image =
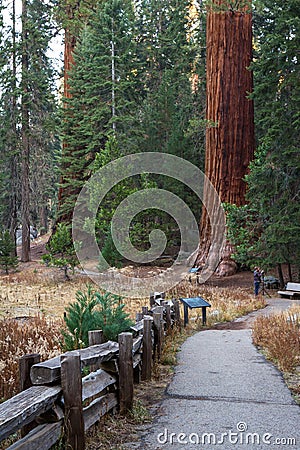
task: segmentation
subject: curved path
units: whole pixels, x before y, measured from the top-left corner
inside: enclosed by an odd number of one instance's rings
[[[180,351],[174,377],[167,390],[165,398],[162,402],[159,415],[144,434],[137,448],[144,449],[194,449],[198,448],[230,450],[241,449],[300,449],[300,408],[294,401],[279,371],[260,354],[252,343],[251,334],[251,324],[257,315],[274,313],[285,309],[294,302],[280,299],[267,299],[268,305],[265,309],[255,312],[235,321],[232,329],[217,328],[200,332],[187,339]]]

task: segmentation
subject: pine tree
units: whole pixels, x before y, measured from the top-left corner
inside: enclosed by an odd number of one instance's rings
[[[153,0],[146,0],[137,3],[139,38],[139,49],[143,62],[143,78],[145,85],[145,98],[142,105],[141,116],[141,127],[143,131],[143,136],[140,147],[143,151],[153,151],[170,153],[186,159],[203,169],[204,153],[204,118],[199,111],[205,111],[205,59],[202,51],[204,34],[200,24],[202,10],[191,11],[191,2],[187,1],[180,2],[172,0],[163,3]],[[180,183],[165,177],[155,176],[153,178],[159,187],[172,191],[189,204],[195,215],[199,220],[200,214],[199,201]],[[174,228],[166,214],[162,212],[158,214],[157,220]]]
[[[105,340],[117,340],[118,334],[129,329],[132,323],[124,309],[125,304],[121,304],[121,298],[115,295],[109,293],[103,294],[97,292],[89,285],[86,293],[81,291],[76,291],[76,302],[70,304],[66,309],[66,314],[64,318],[67,327],[67,331],[63,330],[64,344],[65,350],[72,350],[89,346],[88,331],[95,330],[103,330],[103,335]]]
[[[0,45],[0,107],[1,125],[0,136],[0,157],[2,170],[0,175],[1,191],[1,199],[0,222],[4,228],[10,230],[11,237],[15,240],[15,233],[18,223],[18,213],[20,205],[20,181],[18,164],[20,148],[20,134],[18,128],[20,113],[18,104],[17,73],[18,48],[17,43],[16,20],[17,22],[15,0],[12,1],[11,21],[11,26],[4,24],[2,15],[0,11],[1,26]]]
[[[300,44],[299,29],[299,10],[297,0],[286,3],[281,0],[263,0],[256,5],[255,16],[255,26],[256,50],[255,61],[253,65],[255,80],[255,87],[253,96],[256,107],[256,120],[259,145],[255,161],[251,166],[251,170],[247,179],[249,184],[249,202],[256,210],[263,225],[257,244],[257,253],[261,254],[266,267],[277,265],[281,276],[281,264],[296,265],[300,277],[300,254],[299,250],[300,222],[300,192],[299,187],[300,165],[299,159],[300,105],[299,63],[298,50]],[[292,272],[290,267],[290,277]]]
[[[65,280],[69,280],[70,278],[68,274],[70,270],[74,271],[74,269],[77,263],[77,259],[72,239],[71,233],[69,227],[65,224],[61,224],[63,223],[57,225],[56,231],[51,237],[46,247],[48,251],[43,257],[43,261],[48,265],[60,268],[64,271]]]
[[[15,255],[15,245],[14,241],[11,237],[8,229],[0,233],[0,266],[4,269],[6,274],[8,274],[10,268],[16,268],[18,265],[18,259]]]
[[[23,163],[23,184],[26,189],[26,206],[27,226],[30,221],[37,227],[47,228],[48,217],[47,206],[50,200],[54,201],[55,181],[55,166],[54,151],[58,146],[55,117],[56,104],[55,99],[54,72],[50,59],[47,55],[54,26],[51,21],[52,6],[51,2],[44,3],[37,0],[27,0],[23,23],[24,27],[22,47],[20,36],[16,31],[19,25],[15,9],[15,1],[12,2],[11,19],[4,28],[4,32],[0,43],[1,55],[3,62],[0,66],[0,112],[2,123],[0,134],[0,158],[2,162],[2,191],[3,199],[0,220],[4,227],[9,229],[13,237],[20,221],[22,201],[21,203],[21,167]],[[26,148],[26,158],[20,158],[22,142]],[[23,71],[21,67],[21,51],[23,55]],[[23,120],[21,116],[21,108],[23,112]]]
[[[65,106],[63,112],[63,137],[65,145],[62,163],[59,216],[71,219],[76,198],[82,187],[91,174],[90,166],[94,159],[97,152],[103,149],[108,138],[112,134],[117,138],[124,154],[129,151],[133,151],[132,142],[136,127],[136,78],[135,71],[139,65],[135,61],[135,55],[133,29],[133,13],[130,2],[123,2],[114,0],[99,4],[97,12],[90,20],[90,24],[85,27],[74,51],[74,64],[70,71],[68,80],[70,97],[65,99]]]

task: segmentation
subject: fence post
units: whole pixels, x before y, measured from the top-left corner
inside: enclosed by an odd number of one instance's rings
[[[154,305],[155,304],[155,300],[154,299],[155,295],[154,293],[150,293],[150,307],[151,309]]]
[[[88,336],[89,346],[98,345],[103,343],[104,341],[103,331],[101,330],[91,330],[89,331],[88,332]],[[91,371],[95,371],[99,369],[100,368],[100,364],[99,363],[97,364],[90,365],[90,369]]]
[[[160,360],[162,348],[162,336],[161,327],[162,325],[161,314],[160,312],[156,312],[154,313],[153,313],[154,333],[154,356],[157,356],[157,359]]]
[[[166,327],[168,332],[170,332],[172,324],[171,317],[171,306],[168,304],[165,305],[166,315]]]
[[[176,324],[179,328],[181,331],[181,324],[180,309],[180,305],[178,300],[173,300],[174,310],[174,319]]]
[[[119,334],[118,338],[119,348],[119,386],[120,408],[120,413],[123,414],[132,408],[133,402],[133,359],[132,350],[133,342],[132,333],[124,332]]]
[[[101,344],[104,342],[103,331],[101,330],[90,330],[92,331],[88,331],[88,336],[89,346],[100,344]]]
[[[28,388],[32,386],[32,383],[30,377],[30,370],[33,365],[40,362],[40,355],[36,353],[37,354],[29,354],[22,356],[19,360],[19,367],[20,387],[20,391],[23,391]],[[34,421],[21,428],[21,437],[23,437],[31,431],[31,430],[38,424]]]
[[[82,384],[81,371],[80,356],[78,352],[74,353],[66,353],[61,356],[61,382],[63,393],[65,408],[65,421],[64,425],[65,431],[65,448],[69,448],[73,450],[84,450],[85,446],[84,427],[82,399]]]
[[[152,319],[150,318],[144,318],[143,331],[143,343],[142,366],[142,380],[151,380],[152,360],[152,338],[151,334],[152,326]]]
[[[146,315],[148,315],[148,307],[147,306],[143,306],[142,309],[143,316]]]

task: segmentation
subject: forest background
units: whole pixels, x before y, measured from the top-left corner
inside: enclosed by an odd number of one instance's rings
[[[70,224],[77,193],[93,173],[113,159],[137,152],[164,152],[184,158],[203,170],[205,157],[205,131],[208,124],[206,120],[206,22],[208,2],[180,0],[100,1],[86,0],[79,2],[68,0],[53,1],[23,0],[21,14],[14,0],[7,2],[3,0],[0,4],[0,114],[1,118],[0,147],[1,172],[0,177],[0,226],[14,237],[17,227],[31,224],[44,234],[52,223]],[[299,143],[299,89],[300,0],[257,0],[252,2],[253,24],[253,62],[249,70],[253,71],[254,89],[250,96],[255,106],[256,153],[247,176],[248,189],[246,205],[225,205],[227,213],[228,236],[235,248],[234,258],[242,268],[258,263],[266,268],[277,266],[281,275],[281,264],[287,264],[292,278],[292,266],[300,272]],[[110,221],[118,204],[128,195],[142,188],[155,187],[171,190],[188,204],[199,223],[201,215],[199,200],[191,191],[171,178],[144,174],[118,184],[106,197],[97,213],[97,238],[109,262],[114,265],[122,264],[122,260],[113,245],[110,230]],[[135,246],[143,250],[149,248],[148,234],[159,225],[166,233],[168,243],[164,254],[174,254],[180,243],[180,234],[173,219],[162,211],[152,209],[144,211],[134,218],[131,227],[131,238]],[[56,56],[48,50],[63,29],[74,50],[69,70],[62,72]],[[228,1],[225,8],[237,10],[244,7],[245,2]],[[29,253],[22,260],[31,258]]]

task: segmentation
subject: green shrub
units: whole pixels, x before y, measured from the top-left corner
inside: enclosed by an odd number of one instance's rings
[[[18,259],[16,255],[15,257],[15,245],[14,241],[10,235],[9,231],[5,230],[0,233],[0,266],[4,269],[6,274],[8,274],[10,268],[16,268],[18,265]]]
[[[88,346],[88,331],[95,330],[103,330],[104,340],[117,340],[118,334],[129,329],[132,324],[132,322],[124,311],[124,304],[121,304],[121,298],[111,293],[102,294],[93,290],[91,286],[88,286],[86,294],[78,290],[76,294],[76,302],[70,304],[66,309],[66,313],[64,318],[67,329],[62,331],[64,339],[63,346],[65,350],[69,350],[81,348]]]
[[[57,230],[50,240],[46,247],[49,252],[42,257],[44,263],[48,265],[57,267],[64,270],[65,279],[69,279],[68,271],[70,268],[73,272],[75,267],[78,262],[75,251],[70,230],[68,226],[62,223],[57,226]]]

